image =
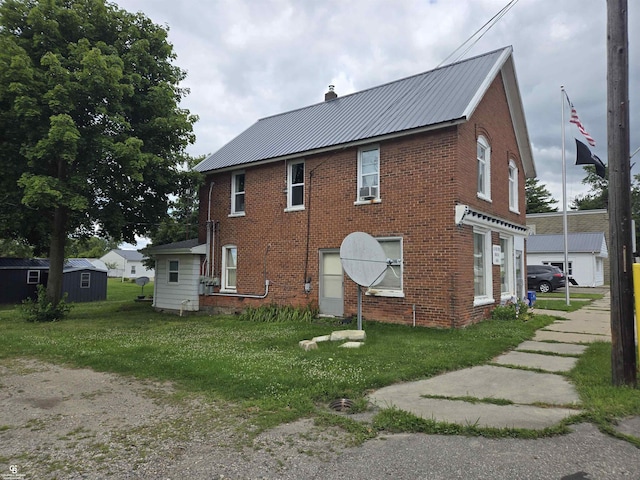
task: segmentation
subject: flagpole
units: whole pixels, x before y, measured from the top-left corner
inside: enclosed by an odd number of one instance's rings
[[[561,116],[562,148],[562,183],[563,205],[563,229],[564,251],[564,265],[565,285],[565,294],[566,306],[570,305],[569,283],[568,254],[567,209],[566,182],[566,165],[565,142],[565,113],[564,100],[566,96],[566,93],[563,86],[561,86]]]

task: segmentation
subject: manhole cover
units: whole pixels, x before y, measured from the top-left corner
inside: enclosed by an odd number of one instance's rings
[[[333,401],[329,404],[329,408],[333,410],[342,412],[351,410],[353,407],[353,400],[346,398],[341,398]]]

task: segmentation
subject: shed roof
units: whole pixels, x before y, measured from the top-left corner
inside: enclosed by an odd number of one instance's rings
[[[603,257],[608,257],[608,252],[604,232],[590,232],[588,233],[571,233],[567,235],[568,245],[568,251],[572,253],[593,253]],[[564,236],[561,234],[546,234],[544,235],[532,235],[527,238],[527,253],[560,253],[564,252]]]
[[[414,133],[418,131],[440,128],[468,121],[494,79],[501,72],[526,176],[535,176],[535,168],[512,56],[512,46],[494,51],[433,70],[303,108],[261,119],[196,166],[195,170],[204,172],[334,149],[357,144]]]
[[[150,255],[167,254],[178,254],[182,253],[191,254],[202,254],[206,253],[206,245],[199,242],[197,238],[191,239],[177,242],[155,246],[149,246],[144,251]]]
[[[48,270],[50,266],[49,259],[37,258],[9,258],[5,257],[0,259],[0,269],[7,270]],[[84,270],[107,271],[95,265],[89,259],[81,258],[70,258],[65,261],[63,268],[63,272],[68,272],[80,270]]]

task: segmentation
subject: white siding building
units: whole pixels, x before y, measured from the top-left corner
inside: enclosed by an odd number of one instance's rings
[[[156,309],[182,313],[199,310],[200,269],[201,259],[205,254],[207,245],[198,245],[197,239],[184,241],[155,247],[150,247],[145,250],[155,261],[154,305]]]
[[[131,250],[113,249],[99,259],[108,267],[108,276],[113,277],[127,279],[135,279],[141,277],[148,277],[153,281],[154,275],[154,270],[146,267],[143,262],[146,258],[143,254],[135,250]]]
[[[594,287],[604,285],[604,259],[608,258],[608,251],[603,231],[594,233],[574,233],[568,234],[568,272],[568,276],[572,285]],[[564,235],[548,234],[550,235],[530,235],[527,240],[527,265],[533,265],[545,264],[557,266],[564,271]]]

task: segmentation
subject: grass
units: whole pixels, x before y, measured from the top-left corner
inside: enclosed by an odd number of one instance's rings
[[[481,429],[474,425],[458,426],[420,419],[394,409],[384,410],[367,426],[329,413],[326,405],[333,399],[347,397],[362,405],[368,391],[397,382],[425,378],[441,373],[487,363],[497,355],[532,337],[536,330],[551,323],[555,317],[536,315],[528,322],[491,320],[460,330],[439,330],[365,321],[367,341],[361,349],[342,349],[332,342],[321,343],[318,349],[306,352],[298,347],[298,342],[345,327],[328,324],[242,321],[236,316],[199,316],[179,317],[155,312],[148,303],[133,302],[141,288],[132,283],[109,280],[108,301],[75,305],[68,318],[58,323],[36,324],[21,321],[14,308],[0,311],[3,340],[0,344],[0,359],[30,357],[147,379],[173,382],[180,394],[197,394],[227,402],[257,432],[284,422],[311,416],[322,425],[337,425],[352,433],[356,441],[362,441],[380,431],[415,431],[493,436],[542,436],[566,431],[566,424],[536,433],[507,429]],[[598,424],[603,431],[612,432],[615,419],[629,415],[640,415],[640,391],[610,386],[610,344],[593,344],[582,356],[570,376],[579,392],[586,411],[585,418]],[[146,285],[145,294],[152,295],[152,285]]]
[[[252,422],[262,428],[314,414],[318,408],[337,398],[361,399],[368,391],[396,382],[424,378],[444,372],[482,364],[504,351],[533,336],[534,332],[552,321],[552,317],[540,316],[528,322],[490,320],[463,330],[440,330],[366,322],[367,343],[361,349],[342,349],[334,342],[322,342],[319,349],[307,352],[298,347],[298,342],[345,327],[308,323],[270,323],[241,321],[235,316],[198,316],[180,317],[154,312],[150,305],[132,301],[141,289],[135,284],[110,281],[107,302],[76,304],[67,319],[55,323],[31,324],[20,320],[13,309],[0,312],[4,340],[0,345],[0,358],[32,357],[149,379],[174,382],[184,393],[199,393],[238,404],[257,418]]]
[[[561,292],[555,292],[551,293],[538,293],[536,297],[535,308],[539,309],[572,312],[591,304],[595,300],[601,299],[604,295],[595,293],[570,293],[570,305],[566,305],[565,293]],[[571,300],[576,300],[572,302]]]
[[[586,412],[585,418],[598,425],[603,432],[625,439],[640,448],[640,440],[623,435],[615,431],[614,427],[619,418],[640,415],[640,390],[627,387],[617,387],[612,385],[611,354],[611,343],[597,342],[590,345],[586,351],[582,354],[573,370],[568,374],[576,387]]]

